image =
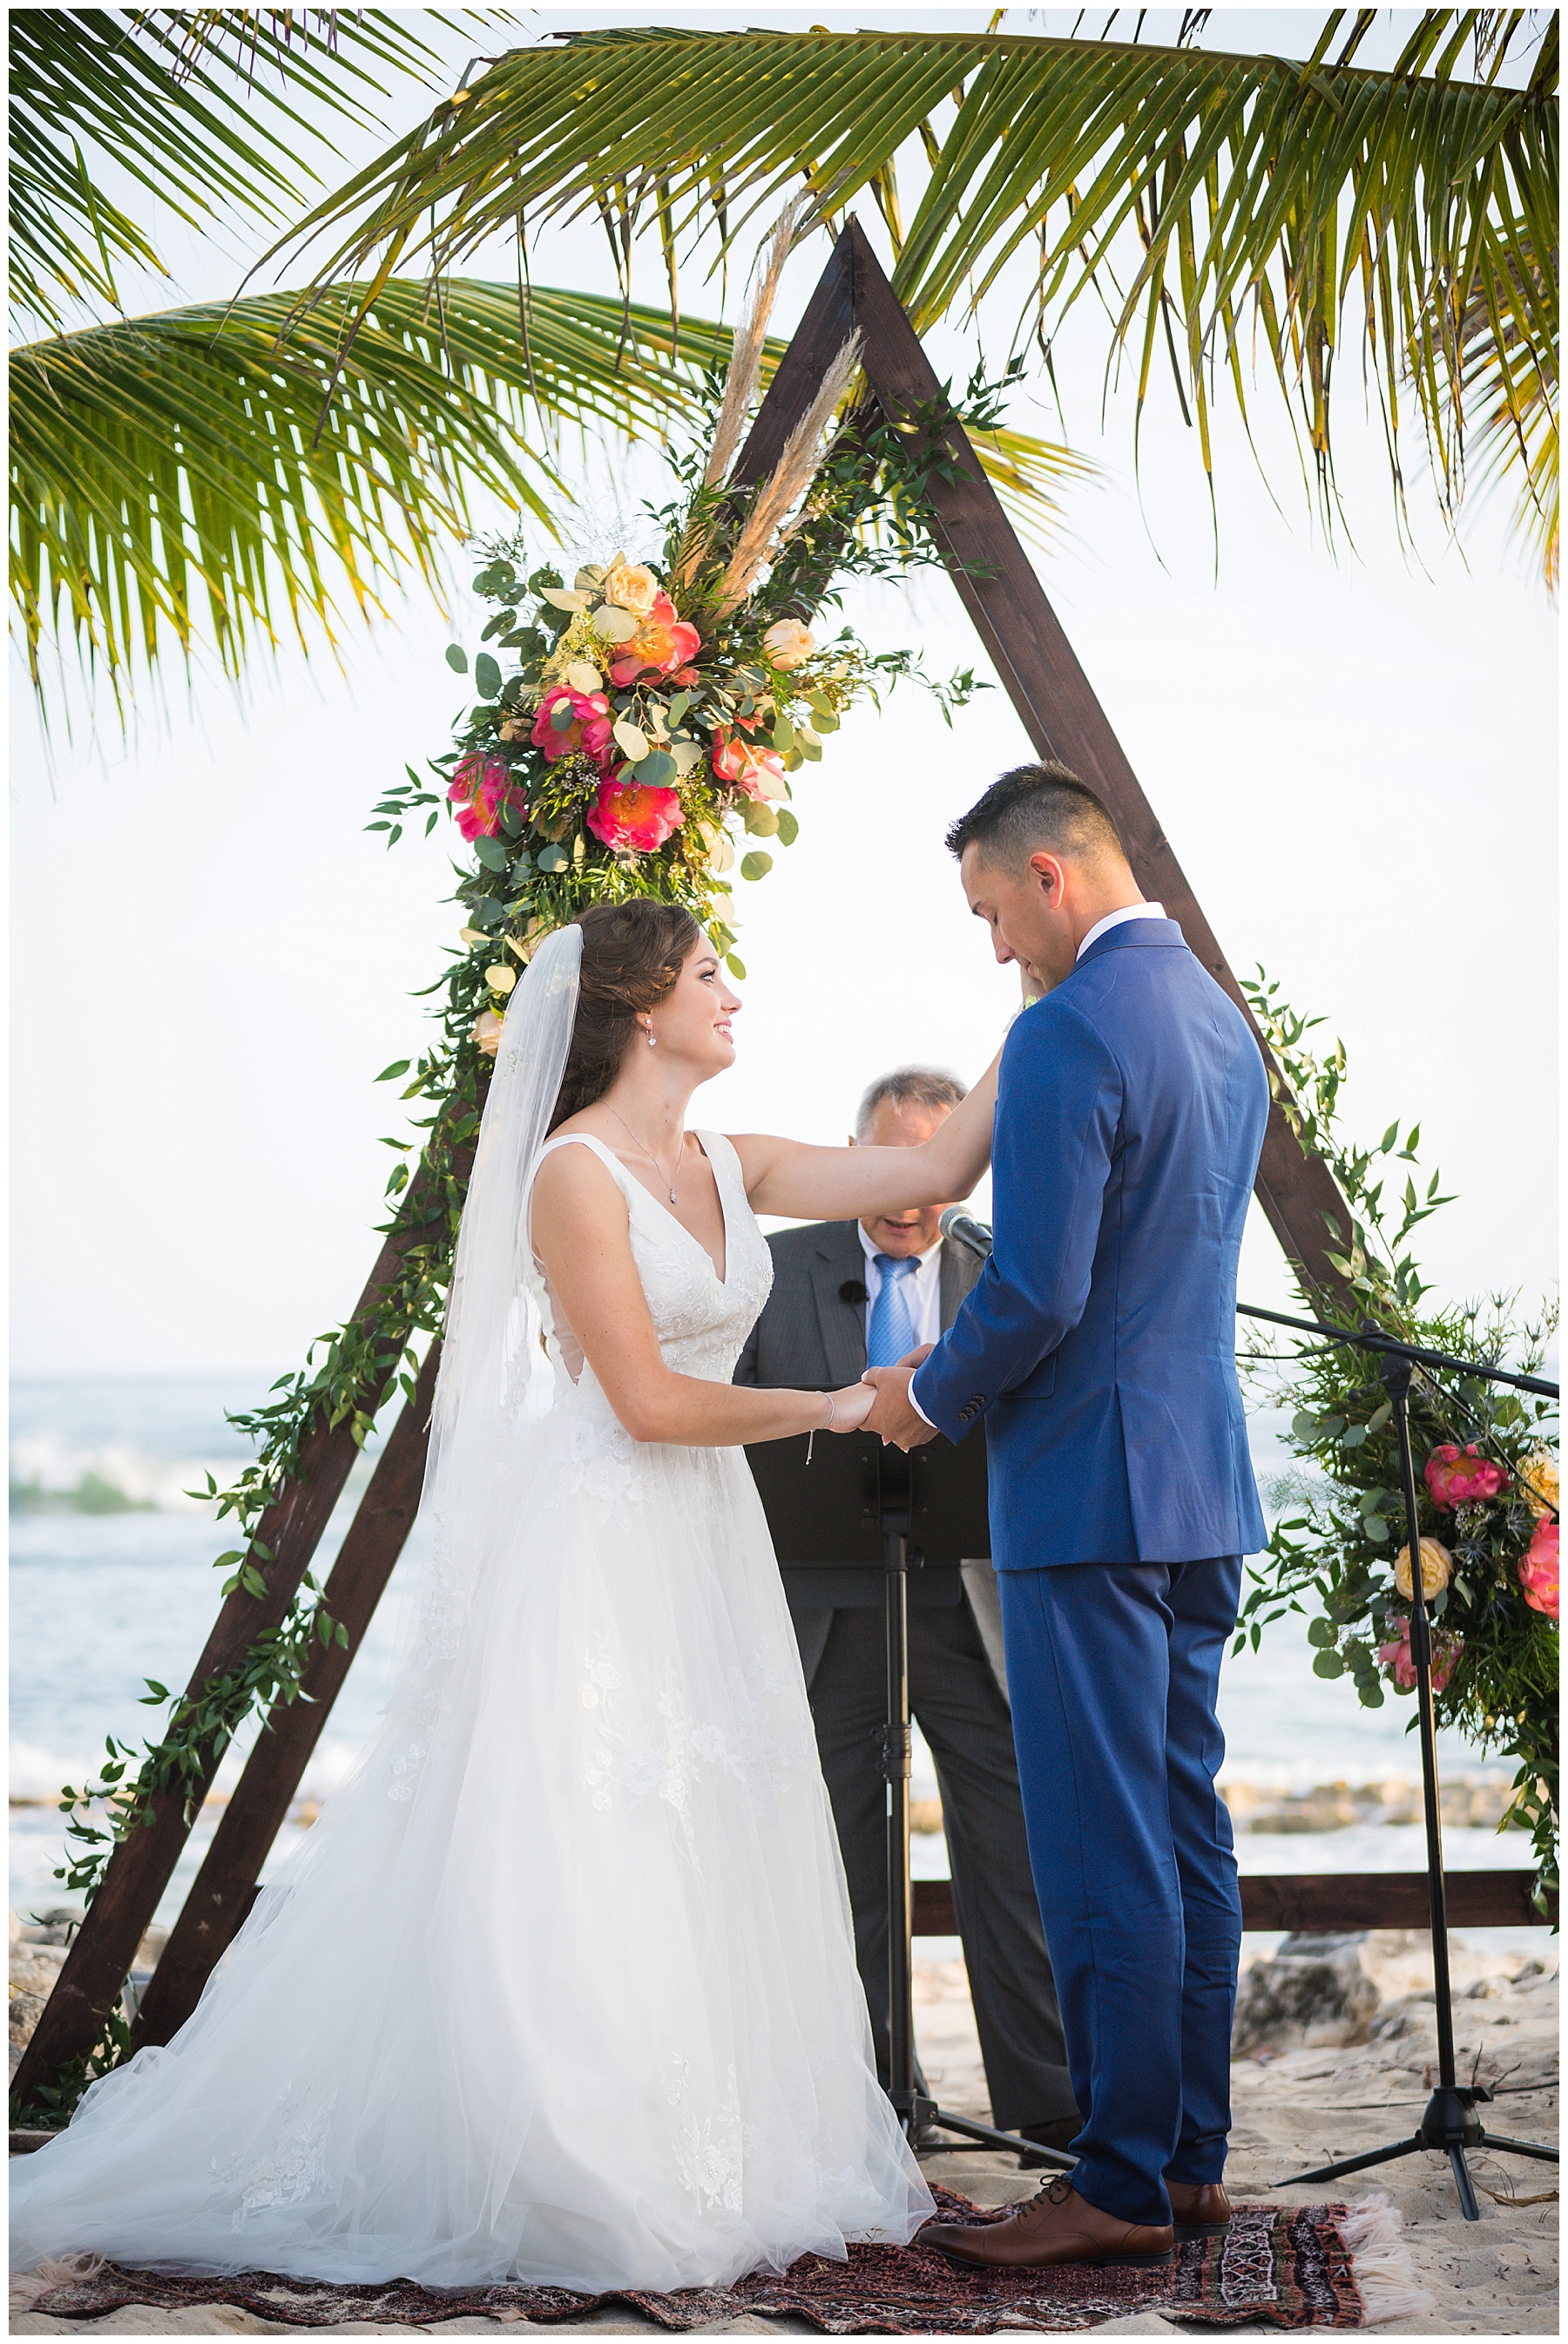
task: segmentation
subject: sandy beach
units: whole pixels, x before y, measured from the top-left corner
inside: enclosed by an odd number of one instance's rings
[[[1275,1962],[1248,1990],[1254,2032],[1275,2035],[1238,2057],[1233,2068],[1235,2122],[1228,2181],[1234,2198],[1270,2200],[1271,2185],[1296,2169],[1382,2145],[1414,2127],[1424,2105],[1436,2053],[1429,1943],[1420,1932],[1380,1932],[1332,1949],[1323,1956],[1336,1975],[1307,2024],[1277,2018],[1279,1964],[1271,1948],[1249,1951],[1248,1970]],[[1412,2281],[1429,2306],[1382,2325],[1382,2333],[1422,2335],[1523,2335],[1558,2332],[1556,2169],[1489,2152],[1473,2159],[1483,2218],[1464,2223],[1444,2161],[1426,2154],[1301,2197],[1385,2198],[1401,2217]],[[1557,2137],[1557,1941],[1543,1931],[1531,1952],[1500,1948],[1482,1933],[1461,1933],[1454,1943],[1455,2034],[1461,2080],[1475,2079],[1498,2096],[1482,2113],[1495,2131],[1551,2143]],[[955,2114],[990,2115],[963,1963],[954,1960],[916,1965],[917,2026],[929,2083]],[[236,2307],[182,2312],[131,2306],[86,2325],[93,2333],[179,2334],[299,2333]],[[1040,2182],[1004,2156],[959,2151],[922,2159],[927,2175],[989,2206],[1031,2196]],[[12,2334],[83,2334],[85,2323],[31,2312],[17,2299]],[[653,2322],[617,2309],[572,2324],[607,2334],[658,2333]],[[1172,2333],[1183,2325],[1150,2311],[1103,2325],[1097,2334]],[[710,2332],[814,2333],[802,2319],[754,2317]],[[440,2324],[441,2334],[476,2333],[529,2324],[469,2317]],[[333,2332],[393,2335],[436,2331],[357,2321]],[[1361,2041],[1302,2039],[1352,2031]],[[1279,2332],[1259,2320],[1240,2332]]]

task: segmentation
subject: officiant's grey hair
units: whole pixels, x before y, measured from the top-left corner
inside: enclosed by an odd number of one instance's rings
[[[987,862],[1017,864],[1041,850],[1094,865],[1111,859],[1125,864],[1126,853],[1114,823],[1097,795],[1064,766],[1051,760],[1020,766],[1001,775],[948,832],[945,844],[957,859],[973,845]]]
[[[854,1127],[855,1140],[863,1145],[879,1107],[890,1101],[898,1110],[912,1105],[950,1111],[967,1096],[967,1086],[955,1076],[942,1070],[911,1065],[880,1076],[869,1086],[860,1101]]]

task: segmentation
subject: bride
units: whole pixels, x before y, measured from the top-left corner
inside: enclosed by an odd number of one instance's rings
[[[696,923],[675,906],[646,900],[594,908],[546,940],[515,992],[502,1031],[458,1247],[425,1499],[434,1561],[408,1618],[381,1733],[259,1901],[183,2030],[91,2086],[65,2135],[13,2167],[13,2263],[91,2249],[119,2262],[220,2275],[248,2268],[345,2282],[408,2278],[447,2286],[512,2279],[590,2290],[713,2286],[860,2238],[907,2242],[933,2205],[877,2078],[841,1869],[789,1612],[742,1443],[857,1428],[873,1394],[738,1389],[728,1379],[770,1284],[770,1258],[753,1215],[856,1219],[968,1194],[989,1156],[994,1075],[921,1147],[832,1149],[683,1128],[692,1090],[732,1064],[736,997]]]

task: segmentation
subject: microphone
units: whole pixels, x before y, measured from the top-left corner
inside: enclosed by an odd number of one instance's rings
[[[859,1279],[849,1279],[840,1285],[839,1290],[839,1299],[851,1306],[862,1305],[869,1299],[868,1288]]]
[[[981,1259],[989,1258],[992,1251],[993,1240],[991,1228],[956,1205],[944,1210],[940,1217],[939,1226],[942,1238],[960,1244]]]

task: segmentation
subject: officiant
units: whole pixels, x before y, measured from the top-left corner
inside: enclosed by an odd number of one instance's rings
[[[1029,1859],[1005,1681],[1000,1601],[992,1565],[986,1559],[964,1561],[958,1603],[909,1611],[910,1707],[936,1763],[954,1898],[995,2124],[1064,2148],[1079,2128],[1057,2001]],[[814,1224],[770,1235],[775,1282],[737,1367],[734,1381],[761,1387],[840,1386],[945,1332],[982,1266],[976,1254],[940,1235],[940,1205],[856,1222]],[[815,1602],[812,1572],[783,1572],[851,1898],[859,1970],[865,1988],[881,2079],[888,2084],[890,2034],[885,1784],[879,1736],[887,1713],[883,1611]],[[920,1145],[966,1094],[957,1078],[931,1069],[907,1066],[873,1081],[861,1101],[853,1137],[857,1145]]]

